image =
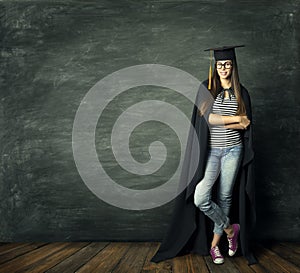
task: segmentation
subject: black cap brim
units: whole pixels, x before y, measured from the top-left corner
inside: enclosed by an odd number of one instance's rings
[[[233,49],[239,47],[245,47],[245,45],[237,45],[233,46],[226,46],[211,48],[205,49],[204,51],[214,50],[215,51],[219,51]]]

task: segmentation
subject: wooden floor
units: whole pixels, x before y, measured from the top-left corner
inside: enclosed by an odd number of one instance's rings
[[[88,272],[88,273],[95,272],[99,273],[106,272],[135,273],[139,272],[148,273],[166,273],[170,272],[179,273],[205,273],[209,272],[224,273],[233,273],[237,272],[244,273],[262,272],[279,273],[295,273],[300,272],[300,243],[277,243],[260,245],[256,245],[255,250],[255,255],[259,260],[259,264],[248,266],[245,257],[225,257],[225,263],[221,265],[217,265],[213,264],[210,256],[203,256],[191,254],[167,260],[158,264],[149,262],[158,248],[160,243],[152,242],[56,242],[54,243],[0,243],[0,273],[28,272],[32,273],[41,272],[55,272],[59,273]]]

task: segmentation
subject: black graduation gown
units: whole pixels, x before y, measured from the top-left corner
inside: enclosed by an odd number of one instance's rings
[[[197,105],[205,98],[207,100],[211,99],[211,104],[209,113],[214,100],[207,89],[207,80],[200,84],[192,114],[191,125],[188,136],[186,149],[182,167],[179,185],[184,185],[190,176],[190,165],[196,160],[195,157],[199,156],[198,166],[192,180],[175,199],[174,211],[169,228],[156,254],[152,257],[151,262],[157,262],[190,253],[196,253],[202,255],[209,255],[210,246],[213,235],[213,221],[195,206],[193,195],[197,183],[203,178],[205,167],[208,147],[209,131],[207,120],[208,115],[199,116]],[[251,248],[251,232],[255,225],[256,219],[255,204],[254,165],[254,153],[252,139],[252,115],[250,98],[247,89],[241,85],[241,95],[245,104],[246,109],[246,113],[251,123],[246,130],[241,130],[244,149],[243,158],[236,179],[233,191],[232,199],[232,205],[229,217],[232,223],[240,223],[239,248],[235,256],[243,255],[248,261],[248,265],[257,263],[257,259],[253,254]],[[228,247],[225,231],[219,244],[221,252],[226,255]],[[200,153],[196,154],[193,149],[195,141],[199,141]],[[212,198],[216,197],[215,196],[218,179],[213,187]],[[192,125],[195,129],[198,135],[192,134]]]

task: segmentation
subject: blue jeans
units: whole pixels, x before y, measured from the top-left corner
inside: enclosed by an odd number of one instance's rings
[[[194,204],[206,215],[214,222],[214,233],[221,235],[223,234],[223,229],[228,227],[230,224],[229,215],[232,199],[232,192],[237,173],[241,162],[243,150],[243,145],[242,143],[235,146],[221,148],[209,147],[208,154],[208,159],[203,179],[197,184],[194,194]],[[211,200],[211,195],[212,187],[220,174],[220,178],[218,186],[217,198],[216,203]]]

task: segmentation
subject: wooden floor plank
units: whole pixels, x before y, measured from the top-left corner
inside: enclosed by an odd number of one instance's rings
[[[210,271],[210,272],[219,273],[240,273],[238,270],[230,260],[228,257],[224,257],[224,263],[222,264],[214,264],[211,257],[209,256],[205,256],[204,258],[208,267]]]
[[[150,244],[151,243],[139,242],[135,242],[137,243],[132,243],[130,247],[126,253],[124,255],[120,261],[112,271],[112,273],[140,273],[142,269],[147,255],[149,250]]]
[[[252,270],[256,273],[270,273],[259,263],[257,264],[249,265],[249,268],[250,266]]]
[[[30,244],[24,243],[24,244],[22,247],[21,245],[17,248],[10,249],[9,251],[6,251],[2,254],[0,254],[0,264],[4,263],[26,253],[30,253],[29,252],[42,246],[48,244],[46,243],[36,243]]]
[[[160,246],[160,243],[156,242],[152,243],[151,244],[148,253],[145,260],[144,265],[141,271],[141,273],[158,273],[156,272],[163,273],[171,273],[172,271],[171,263],[168,260],[162,261],[158,263],[151,262],[152,257],[154,256]]]
[[[65,243],[61,242],[57,242],[55,243],[51,243],[38,248],[23,255],[19,256],[14,259],[7,262],[3,264],[1,264],[1,272],[22,272],[23,269],[36,262],[57,251],[65,247]]]
[[[257,262],[259,263],[250,265],[248,266],[256,273],[268,273],[268,271],[261,265],[259,261]]]
[[[256,257],[257,257],[261,265],[265,268],[270,272],[275,273],[291,273],[291,272],[295,273],[300,272],[298,267],[286,260],[285,260],[272,251],[262,246],[257,244],[255,248]]]
[[[300,242],[282,242],[281,244],[285,246],[290,248],[292,252],[293,251],[295,253],[299,254],[300,256]]]
[[[193,272],[205,273],[209,272],[209,270],[206,264],[206,262],[204,258],[204,256],[201,256],[196,254],[192,254],[191,256],[193,265],[193,268],[195,268],[195,271]]]
[[[93,257],[107,245],[108,245],[108,242],[94,242],[87,245],[88,246],[82,248],[73,255],[70,256],[63,261],[59,263],[55,266],[44,272],[49,273],[73,273],[87,262]]]
[[[259,266],[258,268],[259,272],[255,271],[253,267],[249,266],[247,260],[246,261],[245,257],[240,256],[238,257],[232,257],[231,260],[232,262],[236,267],[239,271],[239,272],[248,273],[266,273],[266,271],[262,268]]]
[[[8,243],[0,246],[0,255],[15,249],[23,247],[26,245],[32,244],[30,243],[23,243],[19,242],[21,243]]]
[[[0,245],[0,272],[11,273],[43,273],[71,273],[75,272],[80,273],[103,273],[107,272],[116,273],[227,273],[270,273],[300,273],[300,244],[288,242],[276,243],[265,243],[262,245],[256,245],[254,249],[254,253],[257,258],[259,263],[248,266],[247,260],[243,256],[235,257],[229,257],[225,256],[225,262],[221,265],[214,264],[210,256],[201,256],[197,254],[189,254],[182,256],[175,257],[158,263],[154,263],[150,261],[161,244],[157,242],[64,242],[49,243],[7,243]]]
[[[106,272],[111,272],[113,269],[123,256],[130,247],[132,243],[126,242],[113,242],[109,244],[104,248],[96,255],[85,264],[76,271],[76,273],[97,272],[105,273]]]
[[[185,256],[179,256],[172,259],[172,273],[186,273],[188,272],[187,263],[187,255],[183,255]]]
[[[199,255],[193,254],[187,254],[189,255],[180,256],[173,259],[172,266],[172,273],[192,273],[194,272],[209,273],[209,271],[205,261],[203,257]]]
[[[300,253],[296,253],[298,252],[293,250],[297,248],[291,248],[283,244],[279,243],[276,243],[271,245],[265,246],[268,248],[284,259],[294,264],[298,267],[300,267]]]
[[[41,260],[34,264],[28,267],[23,269],[24,272],[33,273],[41,273],[46,271],[50,269],[56,265],[69,257],[81,249],[89,244],[89,242],[68,242],[65,248],[61,249],[61,250],[56,252],[42,260]]]

